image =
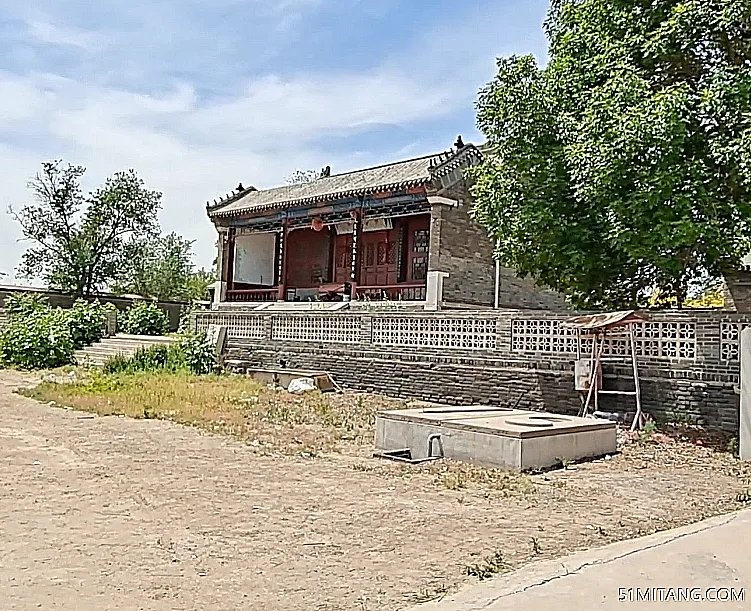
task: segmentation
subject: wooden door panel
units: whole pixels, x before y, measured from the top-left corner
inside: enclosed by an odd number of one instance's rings
[[[361,237],[362,251],[360,270],[360,284],[366,286],[383,286],[396,284],[398,277],[398,231],[391,230],[378,232],[366,233]]]
[[[334,283],[345,283],[351,281],[352,251],[352,246],[353,242],[352,235],[336,235],[334,254],[335,259],[334,264]]]
[[[427,277],[429,250],[430,220],[429,214],[424,216],[410,218],[408,226],[407,264],[406,277],[408,282],[425,282]]]

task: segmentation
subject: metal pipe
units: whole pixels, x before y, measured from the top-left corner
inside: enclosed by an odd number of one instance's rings
[[[433,441],[439,441],[439,446],[441,450],[441,457],[443,457],[443,450],[441,440],[441,434],[433,434],[428,437],[428,451],[427,458],[435,458],[433,455]]]
[[[498,258],[496,252],[495,263],[495,300],[494,305],[495,309],[499,309],[500,293],[500,261]],[[498,248],[500,244],[500,239],[496,243],[496,248]]]

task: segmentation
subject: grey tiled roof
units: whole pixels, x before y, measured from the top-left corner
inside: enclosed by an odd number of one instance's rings
[[[208,205],[208,212],[211,217],[233,216],[241,213],[271,209],[289,208],[386,191],[409,188],[427,184],[434,176],[433,171],[456,158],[464,157],[465,152],[477,153],[477,149],[470,144],[459,152],[449,152],[431,155],[321,178],[309,183],[283,186],[266,190],[256,190],[251,187],[233,195],[215,205]]]

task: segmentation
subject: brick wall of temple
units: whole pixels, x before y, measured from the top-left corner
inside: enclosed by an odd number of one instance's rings
[[[429,271],[441,271],[449,274],[444,283],[443,299],[448,302],[465,303],[479,305],[493,305],[495,292],[495,267],[493,259],[493,247],[486,233],[468,214],[466,205],[462,204],[458,207],[443,205],[434,205],[431,216],[431,234],[435,248],[430,250]]]
[[[443,298],[445,302],[492,306],[495,301],[495,277],[494,246],[487,233],[470,215],[471,197],[463,180],[455,185],[438,191],[439,195],[459,201],[459,206],[438,204],[433,206],[431,224],[431,252],[429,267],[431,271],[449,272],[449,277],[445,279]],[[532,279],[520,279],[512,268],[501,268],[500,277],[499,306],[509,308],[551,309],[561,311],[567,309],[564,297],[560,294],[537,286]]]
[[[726,303],[728,308],[740,312],[751,312],[751,270],[747,269],[742,269],[726,276]]]
[[[194,319],[197,329],[212,323],[228,326],[228,341],[224,355],[225,361],[238,361],[250,366],[326,370],[346,387],[408,398],[415,398],[457,404],[486,403],[574,414],[580,405],[574,386],[573,373],[577,342],[576,335],[560,324],[567,316],[546,311],[513,310],[442,311],[437,313],[359,312],[288,314],[203,312]],[[739,383],[738,338],[741,326],[751,324],[751,316],[721,312],[656,312],[651,321],[635,328],[644,410],[656,418],[687,419],[718,430],[734,432],[738,429],[739,398],[735,391]],[[630,364],[608,364],[604,369],[604,388],[633,389]],[[601,409],[633,413],[634,397],[608,396],[601,402]],[[623,340],[614,340],[607,350],[611,357],[625,352]]]

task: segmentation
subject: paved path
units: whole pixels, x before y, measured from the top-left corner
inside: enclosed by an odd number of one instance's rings
[[[716,518],[687,527],[575,555],[565,559],[533,565],[511,574],[467,588],[456,595],[438,602],[420,606],[414,611],[570,611],[587,611],[675,609],[732,611],[751,608],[751,510],[740,513]],[[736,596],[736,600],[674,600],[683,594],[678,588],[693,590],[684,592],[688,597],[729,598]],[[745,600],[737,600],[740,589]]]

